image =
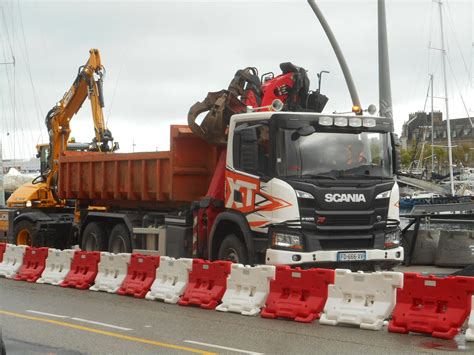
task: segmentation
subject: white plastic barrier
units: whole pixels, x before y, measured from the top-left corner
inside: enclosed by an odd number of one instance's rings
[[[465,336],[467,341],[474,341],[474,296],[473,294],[471,301],[471,309],[470,316],[468,322],[468,328]]]
[[[48,256],[46,260],[45,268],[40,278],[35,282],[45,284],[59,285],[65,278],[70,271],[72,259],[73,259],[75,250],[70,249],[62,250],[51,248],[48,251]]]
[[[171,257],[161,256],[160,259],[160,266],[157,268],[155,280],[145,298],[149,300],[162,300],[168,303],[177,303],[180,297],[183,293],[188,283],[188,275],[192,268],[192,259],[180,258],[182,259],[176,259]]]
[[[127,274],[127,270],[132,254],[126,253],[115,254],[106,252],[101,252],[100,261],[98,267],[98,273],[95,279],[95,284],[89,288],[89,290],[96,291],[105,291],[111,293],[116,293],[121,286]]]
[[[234,312],[252,316],[258,314],[265,303],[269,292],[270,280],[275,279],[275,266],[269,265],[262,265],[254,267],[249,266],[245,266],[241,264],[232,264],[231,273],[227,280],[227,288],[222,300],[222,304],[217,307],[216,310],[226,312]]]
[[[398,272],[385,272],[365,273],[361,272],[353,273],[349,270],[339,269],[335,273],[335,283],[328,288],[328,298],[325,305],[323,314],[320,319],[320,324],[335,325],[341,323],[359,325],[361,329],[379,330],[382,328],[384,320],[389,317],[396,303],[396,289],[403,287],[403,274]]]
[[[22,245],[17,246],[12,244],[7,244],[3,257],[3,260],[0,264],[0,276],[3,276],[7,278],[12,278],[19,270],[23,262],[24,254],[25,254],[26,246]]]

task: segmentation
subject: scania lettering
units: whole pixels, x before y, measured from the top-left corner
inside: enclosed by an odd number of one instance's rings
[[[339,194],[335,193],[337,194],[326,194],[325,197],[325,201],[328,202],[337,202],[335,203],[342,202],[366,202],[365,197],[363,194]]]

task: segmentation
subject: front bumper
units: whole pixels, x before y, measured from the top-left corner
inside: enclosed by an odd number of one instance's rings
[[[337,255],[339,251],[335,250],[322,250],[311,252],[301,252],[271,249],[267,249],[266,256],[266,264],[275,265],[292,265],[313,264],[326,263],[337,264],[342,266],[350,261],[337,261]],[[366,260],[362,262],[378,262],[382,263],[393,262],[394,264],[401,263],[404,257],[404,251],[403,247],[398,247],[396,248],[383,250],[381,249],[355,250],[353,252],[358,252],[365,251],[366,255]],[[349,250],[345,250],[342,252],[350,252]]]

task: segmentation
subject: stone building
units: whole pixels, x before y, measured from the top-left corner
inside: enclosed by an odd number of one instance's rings
[[[450,127],[453,150],[459,149],[463,149],[463,154],[457,153],[457,159],[453,159],[453,163],[461,163],[464,165],[474,166],[474,118],[465,117],[463,118],[450,119]],[[415,146],[417,141],[419,146],[424,140],[430,149],[431,143],[431,113],[421,112],[422,111],[409,114],[409,120],[403,124],[401,137],[402,149],[406,149]],[[434,129],[434,133],[433,138],[434,146],[443,147],[447,147],[447,121],[442,119],[442,112],[436,110],[433,115]]]

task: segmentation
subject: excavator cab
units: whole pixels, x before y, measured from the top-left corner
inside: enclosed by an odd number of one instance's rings
[[[37,152],[36,157],[40,159],[40,175],[43,176],[47,175],[47,174],[50,169],[50,148],[49,144],[39,144],[36,146]]]

